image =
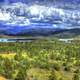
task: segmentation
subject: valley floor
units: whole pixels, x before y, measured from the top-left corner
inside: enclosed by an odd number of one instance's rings
[[[80,41],[78,40],[71,41],[71,43],[66,43],[62,41],[60,41],[56,39],[48,39],[50,38],[46,39],[35,40],[31,42],[27,42],[23,43],[24,42],[18,43],[19,42],[11,43],[0,43],[0,80],[31,80],[80,80],[80,49]]]

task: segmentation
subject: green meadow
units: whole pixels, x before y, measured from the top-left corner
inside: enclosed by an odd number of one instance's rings
[[[24,42],[6,43],[0,43],[0,80],[80,80],[80,41],[78,40],[71,41],[70,43],[66,43],[58,40],[56,39],[40,39],[42,40],[37,40],[30,42]],[[3,78],[5,79],[2,79]]]

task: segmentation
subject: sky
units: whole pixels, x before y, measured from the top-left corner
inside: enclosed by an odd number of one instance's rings
[[[48,7],[44,5],[40,5],[34,4],[32,6],[32,4],[28,6],[26,5],[25,9],[24,8],[23,10],[23,6],[22,7],[21,9],[21,6],[19,10],[20,10],[19,14],[20,12],[20,15],[25,15],[23,16],[15,16],[17,15],[17,11],[15,11],[17,9],[15,9],[17,6],[22,5],[23,5],[25,5],[21,3],[17,3],[17,4],[15,8],[12,8],[14,6],[10,6],[6,5],[9,7],[12,9],[13,9],[13,13],[12,15],[12,12],[8,13],[4,11],[4,13],[0,12],[0,20],[2,20],[2,25],[3,23],[2,27],[0,24],[0,34],[6,33],[7,34],[13,34],[20,33],[20,34],[26,31],[28,34],[29,29],[31,31],[33,31],[34,27],[36,31],[38,27],[39,29],[40,27],[40,32],[42,27],[43,30],[45,26],[46,30],[48,28],[50,28],[51,31],[53,28],[53,32],[55,28],[57,30],[60,29],[69,29],[73,28],[78,27],[80,28],[80,17],[79,19],[80,13],[79,8],[78,8],[79,10],[77,10],[69,8],[68,9],[60,7],[58,9],[52,6],[48,6]],[[79,3],[80,1],[80,0],[46,0],[44,1],[48,3],[48,1],[52,2],[55,1],[59,1],[59,4],[62,3],[61,5],[65,3],[63,2],[68,3]],[[35,3],[36,0],[13,0],[9,0],[11,2],[24,2],[26,1],[26,3],[28,2],[33,3],[31,2]],[[37,1],[43,2],[43,0],[39,0]],[[4,1],[4,0],[1,0],[0,1],[0,2],[4,2]],[[8,9],[3,6],[5,10],[6,8],[8,11]],[[6,2],[8,2],[8,0],[6,0],[5,1]],[[24,16],[27,15],[27,17]],[[28,16],[29,18],[29,19],[27,18]],[[64,4],[63,6],[65,7]],[[25,10],[26,10],[27,11],[23,11]],[[42,21],[44,22],[39,22]],[[56,5],[58,5],[57,3]],[[15,12],[14,14],[14,10]],[[14,19],[13,17],[14,15]],[[74,7],[75,9],[75,6]],[[67,10],[64,10],[65,9]]]
[[[62,2],[60,1],[65,2],[80,2],[80,0],[37,0],[40,1],[47,1],[45,2],[49,1],[54,2],[52,1],[57,1]],[[34,1],[38,1],[36,0],[0,0],[0,2],[8,1],[13,2],[21,1],[22,2],[29,2],[32,1],[30,2]]]

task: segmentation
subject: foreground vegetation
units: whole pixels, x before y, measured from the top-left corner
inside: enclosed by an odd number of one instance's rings
[[[72,41],[71,43],[67,43],[61,42],[57,40],[54,40],[49,39],[45,40],[36,40],[31,42],[21,43],[15,42],[17,43],[0,43],[0,76],[4,77],[5,79],[6,80],[6,79],[15,80],[80,80],[80,68],[79,70],[80,66],[80,41]]]

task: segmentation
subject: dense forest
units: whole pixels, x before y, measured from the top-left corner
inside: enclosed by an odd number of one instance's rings
[[[4,79],[1,80],[8,80],[6,79],[11,80],[80,80],[80,41],[76,40],[75,41],[71,41],[71,43],[67,43],[59,41],[56,38],[55,40],[51,39],[44,39],[40,40],[36,40],[31,42],[19,43],[18,42],[14,43],[0,43],[0,76],[4,78]]]

